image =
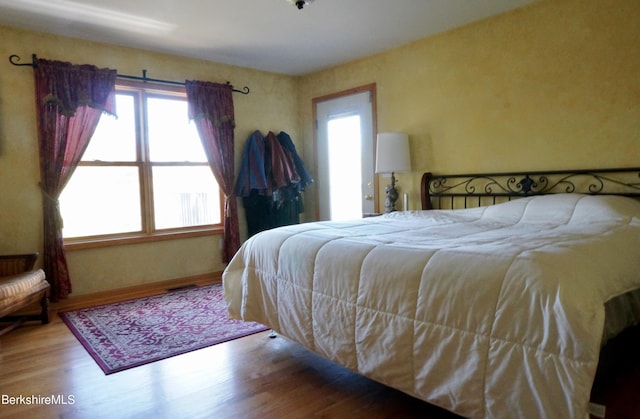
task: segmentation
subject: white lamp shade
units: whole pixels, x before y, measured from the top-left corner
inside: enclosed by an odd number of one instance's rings
[[[376,173],[406,172],[411,171],[409,143],[408,135],[404,133],[393,132],[387,133],[379,133],[377,137],[376,162]]]

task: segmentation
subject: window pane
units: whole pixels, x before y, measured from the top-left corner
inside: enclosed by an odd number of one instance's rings
[[[81,167],[77,168],[60,197],[60,209],[64,222],[63,235],[66,238],[119,233],[141,231],[141,217],[138,172],[136,167]]]
[[[117,118],[111,115],[103,114],[100,119],[99,123],[82,158],[83,161],[93,161],[97,160],[106,161],[123,161],[130,162],[136,160],[136,128],[135,121],[134,100],[133,96],[120,94],[116,94],[116,106]]]
[[[148,98],[147,103],[148,127],[150,160],[156,162],[203,162],[207,161],[195,124],[188,121],[187,101],[178,99],[156,98]]]
[[[335,118],[328,122],[329,181],[330,185],[330,217],[331,221],[362,218],[362,178],[361,159],[352,157],[361,155],[361,131],[360,115]]]
[[[217,224],[221,223],[220,204],[220,195],[218,187],[210,168],[206,166],[186,167],[153,167],[154,208],[156,229],[161,229],[185,227],[202,225]]]

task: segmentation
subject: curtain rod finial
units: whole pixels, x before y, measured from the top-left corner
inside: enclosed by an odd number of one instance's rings
[[[36,54],[32,54],[32,62],[30,63],[20,63],[21,58],[18,54],[13,54],[9,56],[9,61],[12,65],[17,66],[26,66],[37,67],[37,56]]]

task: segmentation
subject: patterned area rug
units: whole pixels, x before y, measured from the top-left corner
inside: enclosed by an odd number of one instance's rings
[[[263,331],[268,329],[260,324],[228,319],[221,283],[209,286],[196,287],[170,292],[160,295],[74,311],[60,313],[61,317],[72,332],[107,375],[113,373]]]

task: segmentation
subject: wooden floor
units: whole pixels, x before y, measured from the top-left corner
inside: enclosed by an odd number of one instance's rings
[[[265,332],[106,376],[54,312],[50,325],[28,324],[0,338],[0,417],[5,418],[301,418],[452,418],[456,416],[360,376],[322,359],[282,337],[270,339]],[[607,418],[640,418],[640,405],[636,400],[640,390],[640,363],[636,363],[602,385],[594,400],[607,404]],[[9,404],[7,397],[41,397],[40,404]],[[60,310],[80,303],[76,300],[56,308]],[[45,396],[52,397],[57,404],[45,404]]]

